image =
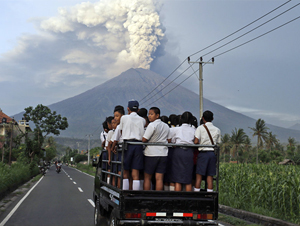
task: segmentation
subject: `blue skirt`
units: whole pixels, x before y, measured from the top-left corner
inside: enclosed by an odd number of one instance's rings
[[[188,184],[192,184],[192,180],[194,161],[193,163],[194,149],[192,148],[184,148],[176,147],[173,152],[172,161],[172,181],[176,183]]]

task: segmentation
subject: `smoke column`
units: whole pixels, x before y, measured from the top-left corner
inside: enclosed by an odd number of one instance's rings
[[[59,38],[60,35],[65,36],[69,35],[78,41],[87,45],[80,48],[76,47],[70,48],[60,56],[61,60],[70,64],[86,64],[93,68],[98,68],[100,63],[108,76],[115,76],[127,69],[132,68],[139,68],[149,69],[154,54],[164,37],[163,29],[158,12],[160,8],[159,4],[153,0],[104,0],[94,3],[84,2],[69,9],[59,9],[59,15],[48,19],[41,22],[41,27],[44,31],[52,34],[54,38]],[[92,47],[93,51],[86,51]]]

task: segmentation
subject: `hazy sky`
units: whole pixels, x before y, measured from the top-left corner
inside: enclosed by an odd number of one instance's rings
[[[167,76],[183,61],[189,56],[203,49],[261,17],[288,1],[270,0],[193,0],[174,0],[164,1],[140,0],[106,0],[85,2],[76,0],[0,0],[1,7],[0,22],[1,33],[0,40],[0,108],[8,115],[19,113],[29,106],[40,104],[48,105],[81,93],[96,86],[132,67],[148,68]],[[300,34],[300,18],[245,45],[219,56],[218,55],[265,33],[300,16],[300,4],[277,18],[214,52],[211,51],[229,42],[298,4],[298,1],[292,0],[272,13],[219,43],[190,57],[194,61],[202,56],[205,62],[215,56],[215,63],[204,65],[204,97],[233,110],[249,116],[255,119],[262,118],[268,123],[284,127],[289,127],[300,122],[299,88],[300,80],[299,72]],[[183,85],[198,93],[198,81],[196,75],[192,75]],[[194,65],[176,81],[178,83],[198,69],[198,65]],[[185,61],[176,73],[182,72],[190,66]],[[174,89],[173,94],[178,95]]]

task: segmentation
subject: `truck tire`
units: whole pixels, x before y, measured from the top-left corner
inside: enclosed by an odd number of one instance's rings
[[[116,217],[115,216],[114,211],[112,211],[110,215],[109,226],[115,226],[119,225]]]
[[[94,225],[96,226],[100,226],[100,219],[101,217],[99,207],[99,202],[97,202],[94,209]]]

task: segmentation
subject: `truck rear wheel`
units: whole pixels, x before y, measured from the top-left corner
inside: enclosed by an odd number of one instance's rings
[[[119,225],[116,217],[115,216],[114,212],[112,211],[110,215],[109,226],[115,226]]]
[[[100,219],[101,217],[99,207],[99,203],[96,203],[94,210],[94,225],[96,226],[100,226]]]

